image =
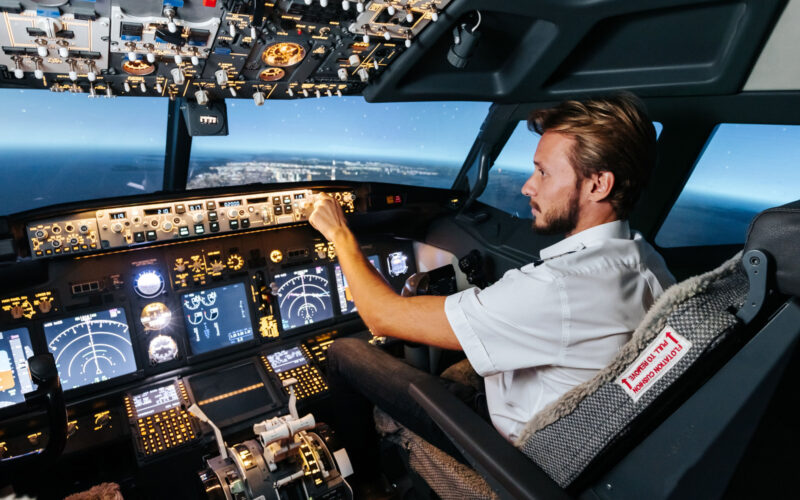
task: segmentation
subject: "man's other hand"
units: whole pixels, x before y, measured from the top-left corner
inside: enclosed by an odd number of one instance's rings
[[[313,205],[313,210],[308,219],[309,223],[323,235],[327,240],[335,243],[336,239],[348,231],[345,217],[341,207],[337,201],[329,195],[323,193],[318,195],[316,200]]]

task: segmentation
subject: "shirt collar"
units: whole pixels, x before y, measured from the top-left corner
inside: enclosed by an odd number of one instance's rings
[[[574,252],[610,239],[631,239],[629,224],[627,220],[617,220],[612,222],[597,225],[570,236],[540,251],[540,258],[543,260],[548,260],[565,254]]]

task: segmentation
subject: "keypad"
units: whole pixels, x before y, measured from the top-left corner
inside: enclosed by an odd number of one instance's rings
[[[318,368],[310,363],[307,351],[305,352],[307,364],[274,374],[282,381],[292,378],[296,378],[297,382],[294,386],[295,394],[298,400],[302,400],[328,391],[329,387],[323,376]],[[261,359],[268,371],[274,373],[273,369],[266,357],[262,354]],[[288,388],[284,387],[284,390],[288,396]]]
[[[137,419],[137,428],[142,449],[145,455],[153,455],[186,443],[197,437],[188,413],[180,408],[175,408],[149,416]]]

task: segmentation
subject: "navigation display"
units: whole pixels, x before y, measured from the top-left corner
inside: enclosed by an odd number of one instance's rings
[[[0,408],[13,405],[24,401],[24,394],[33,391],[34,387],[29,375],[27,362],[28,358],[34,355],[29,334],[27,328],[19,328],[0,332]]]
[[[275,373],[280,373],[301,366],[306,365],[308,362],[298,346],[292,348],[279,351],[267,355],[267,358]]]
[[[345,276],[341,269],[340,265],[337,263],[335,266],[335,274],[340,307],[342,314],[351,313],[357,311],[354,301]],[[383,274],[380,269],[380,261],[378,255],[371,255],[367,257],[369,261],[382,276]]]
[[[236,283],[223,286],[186,294],[182,298],[182,303],[191,350],[195,354],[205,353],[247,341],[252,340],[254,336],[244,283]]]
[[[275,275],[274,280],[278,287],[278,300],[282,326],[284,331],[307,325],[314,324],[333,317],[330,282],[327,268],[323,266],[315,266],[305,269],[300,269]]]
[[[131,398],[133,403],[137,418],[141,418],[168,410],[179,406],[181,401],[175,384],[171,382],[169,384],[151,388],[145,390],[137,393],[132,393]]]
[[[63,388],[67,390],[88,385],[135,372],[136,364],[127,320],[124,309],[119,308],[110,309],[45,323],[43,327],[49,351],[54,355]]]

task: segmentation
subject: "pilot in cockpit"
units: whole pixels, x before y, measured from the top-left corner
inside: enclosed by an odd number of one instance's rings
[[[400,297],[387,285],[364,256],[338,205],[330,196],[317,199],[309,222],[336,246],[339,260],[360,314],[373,335],[393,337],[447,349],[462,350],[483,382],[483,390],[444,379],[440,382],[493,424],[497,431],[513,443],[532,416],[607,365],[628,339],[654,301],[674,280],[660,255],[637,233],[630,230],[627,219],[656,163],[656,132],[640,100],[630,93],[612,97],[564,102],[553,108],[534,111],[528,119],[529,128],[542,135],[534,156],[535,169],[520,191],[530,199],[534,231],[540,234],[563,234],[566,238],[539,251],[540,258],[520,268],[509,270],[499,281],[483,289],[471,288],[447,297],[433,296]],[[370,406],[374,404],[431,443],[459,458],[450,442],[407,392],[409,383],[432,376],[358,339],[339,339],[329,349],[329,378],[339,402],[351,409],[347,418],[337,426],[348,449],[352,451],[356,473],[372,474],[377,463],[377,439],[364,437],[372,428]]]

